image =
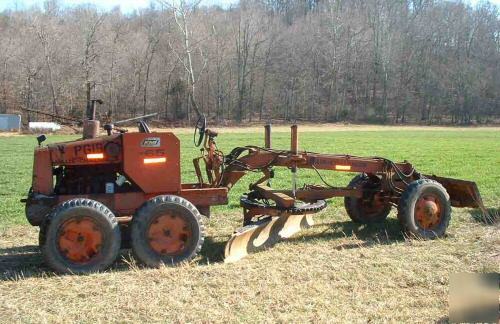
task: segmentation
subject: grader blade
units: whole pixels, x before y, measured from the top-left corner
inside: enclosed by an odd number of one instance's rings
[[[314,223],[311,214],[303,215],[287,215],[275,217],[270,217],[263,222],[257,225],[249,225],[237,230],[229,240],[225,248],[225,263],[235,262],[247,256],[248,254],[264,250],[274,245],[279,241],[283,239],[288,238],[299,232],[300,230],[311,227]]]
[[[435,176],[425,175],[425,177],[436,181],[443,185],[450,196],[450,202],[453,207],[463,208],[466,207],[475,208],[479,208],[486,216],[488,212],[484,205],[476,183],[471,181]]]

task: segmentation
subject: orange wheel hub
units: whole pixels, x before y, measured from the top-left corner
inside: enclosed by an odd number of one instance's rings
[[[99,254],[102,246],[103,234],[98,225],[94,220],[88,217],[84,217],[79,219],[71,219],[63,223],[58,234],[58,246],[61,253],[69,260],[76,263],[86,263]]]
[[[430,229],[434,228],[440,224],[441,220],[441,214],[442,208],[438,198],[432,194],[428,194],[420,197],[417,201],[415,207],[415,216],[418,223],[423,229]]]
[[[177,255],[181,253],[186,249],[188,241],[192,239],[192,232],[189,225],[184,218],[174,214],[169,213],[167,214],[163,214],[153,219],[149,227],[148,234],[149,243],[152,249],[159,254],[170,255]]]

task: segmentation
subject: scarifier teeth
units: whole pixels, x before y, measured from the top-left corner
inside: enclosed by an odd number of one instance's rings
[[[311,215],[288,215],[284,216],[269,218],[267,221],[257,225],[249,225],[237,230],[229,240],[226,245],[225,250],[225,263],[235,262],[247,256],[248,254],[261,251],[272,246],[282,239],[289,238],[301,230],[307,228],[311,227],[314,223]]]

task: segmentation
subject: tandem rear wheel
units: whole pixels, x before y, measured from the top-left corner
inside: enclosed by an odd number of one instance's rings
[[[172,266],[193,259],[198,253],[203,245],[205,233],[201,215],[195,206],[185,199],[174,195],[162,195],[151,199],[144,204],[136,213],[133,218],[131,226],[131,242],[133,254],[142,263],[150,267],[158,267],[162,265]]]
[[[46,264],[58,273],[73,273],[80,274],[105,270],[115,261],[119,253],[121,238],[119,227],[114,214],[104,205],[94,200],[78,198],[66,201],[53,209],[44,224],[40,226],[39,245]]]

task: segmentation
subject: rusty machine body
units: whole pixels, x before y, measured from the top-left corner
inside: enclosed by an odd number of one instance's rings
[[[228,262],[239,260],[250,252],[266,248],[282,238],[286,238],[313,224],[312,215],[326,207],[326,200],[335,197],[344,197],[347,213],[354,222],[367,223],[383,221],[388,215],[392,207],[397,207],[399,219],[404,230],[416,236],[432,238],[444,235],[451,215],[451,206],[460,207],[484,208],[476,184],[472,182],[420,174],[409,162],[396,163],[382,157],[359,157],[342,154],[322,154],[299,150],[297,125],[291,127],[291,145],[289,151],[271,148],[271,126],[265,126],[265,147],[250,146],[234,148],[227,156],[218,150],[216,144],[217,133],[206,128],[206,121],[202,115],[195,128],[195,144],[202,147],[201,156],[193,161],[198,181],[194,183],[181,183],[180,140],[171,132],[151,132],[143,118],[138,119],[139,132],[129,133],[111,124],[105,124],[106,136],[97,136],[99,122],[95,120],[95,102],[84,120],[84,139],[35,148],[32,187],[25,202],[27,218],[32,225],[40,227],[40,246],[46,262],[54,271],[77,273],[104,270],[115,261],[121,247],[131,247],[137,259],[147,266],[172,265],[192,259],[200,250],[205,236],[202,215],[210,216],[210,206],[228,204],[228,192],[247,172],[261,172],[262,176],[240,200],[244,215],[242,228],[236,231],[226,245],[225,256]],[[321,179],[320,170],[358,173],[347,187],[312,184],[297,188],[296,175],[300,168],[315,169]],[[273,189],[267,184],[273,176],[273,167],[285,167],[291,170],[291,189]]]

